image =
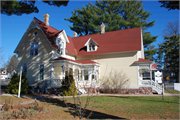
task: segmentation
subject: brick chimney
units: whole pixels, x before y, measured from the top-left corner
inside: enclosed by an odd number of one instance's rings
[[[103,22],[101,25],[101,34],[104,34],[105,32],[105,24]]]
[[[77,37],[77,32],[75,32],[73,33],[74,37]]]
[[[45,14],[43,15],[44,19],[44,23],[47,25],[45,26],[49,26],[49,16],[50,18],[49,14]]]

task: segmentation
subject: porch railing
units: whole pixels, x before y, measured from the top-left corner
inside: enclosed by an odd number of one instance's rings
[[[160,94],[164,91],[164,90],[163,86],[157,83],[152,80],[139,80],[140,86],[151,86],[153,90],[157,91],[159,95]]]

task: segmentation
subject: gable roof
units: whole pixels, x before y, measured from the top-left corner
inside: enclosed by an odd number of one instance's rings
[[[46,24],[38,19],[36,18],[35,18],[43,31],[51,44],[53,47],[54,48],[59,49],[59,48],[53,40],[53,38],[57,37],[63,30],[58,30],[50,26],[46,26]],[[71,53],[72,54],[77,55],[77,54],[74,48],[75,48],[71,39],[71,37],[67,36],[68,40],[69,38],[69,43],[66,43],[66,48],[67,52]]]
[[[87,55],[91,55],[107,53],[121,52],[136,51],[140,51],[141,49],[141,27],[137,28],[121,30],[116,31],[106,32],[103,34],[95,34],[83,36],[71,38],[73,42],[74,46],[77,51],[77,55],[80,56]],[[90,39],[88,38],[91,38],[97,42],[99,46],[97,50],[98,51],[88,52],[87,51],[85,45],[84,47],[85,43]]]
[[[105,34],[95,34],[77,37],[73,37],[67,36],[69,40],[69,43],[66,44],[66,51],[71,54],[79,56],[87,55],[91,55],[107,53],[122,52],[136,51],[140,51],[141,49],[141,28],[139,27],[140,28],[136,28],[121,30],[114,31],[108,32],[103,33]],[[50,26],[46,26],[46,24],[38,19],[36,18],[35,18],[39,24],[51,44],[54,48],[59,49],[59,48],[51,38],[58,37],[56,36],[64,30],[60,30],[60,31]],[[98,51],[87,52],[87,48],[88,47],[84,46],[90,38],[95,41],[98,45],[99,46],[97,50]]]
[[[38,23],[45,34],[51,44],[54,48],[59,49],[59,48],[53,40],[53,38],[58,36],[59,34],[60,33],[64,30],[60,30],[60,31],[50,26],[45,26],[47,25],[43,22],[36,18],[35,18]]]

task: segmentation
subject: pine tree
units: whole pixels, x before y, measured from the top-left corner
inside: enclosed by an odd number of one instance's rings
[[[11,79],[10,83],[8,85],[6,91],[8,93],[14,94],[18,94],[19,88],[19,83],[20,77],[16,74],[14,74]],[[29,92],[29,86],[28,79],[26,77],[25,73],[22,73],[21,86],[21,94],[28,94]]]
[[[106,29],[107,33],[109,31],[121,30],[126,29],[140,27],[142,28],[144,44],[144,47],[146,47],[151,43],[155,41],[156,41],[157,36],[152,36],[149,32],[145,32],[148,28],[153,26],[155,21],[149,22],[148,23],[148,19],[151,14],[147,11],[146,11],[142,8],[143,6],[142,1],[107,1],[103,0],[105,1],[98,1],[97,0],[95,4],[90,3],[87,5],[82,7],[82,9],[79,8],[72,12],[72,16],[69,18],[64,19],[74,24],[72,25],[74,26],[69,26],[71,30],[76,31],[78,35],[82,36],[83,35],[87,35],[91,34],[100,33],[100,26],[102,22],[106,25],[105,31]]]
[[[161,44],[159,44],[160,49],[163,50],[164,54],[164,69],[167,70],[168,70],[172,73],[170,74],[174,74],[175,79],[178,80],[175,82],[180,82],[178,81],[179,77],[179,36],[175,35],[173,35],[169,37],[165,36],[164,37],[165,41]]]

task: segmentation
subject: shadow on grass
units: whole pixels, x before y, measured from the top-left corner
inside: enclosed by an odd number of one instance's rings
[[[90,115],[89,119],[126,119],[124,118],[123,118],[111,115],[108,114],[95,111],[93,111],[91,117]],[[48,99],[44,99],[43,102],[52,103],[54,105],[61,107],[67,107],[64,102],[64,101],[59,99],[47,98]],[[75,108],[75,104],[68,103],[69,108],[72,110]],[[86,109],[85,116],[83,117],[87,118],[87,117],[91,111],[91,110]],[[70,113],[69,111],[65,111],[65,112],[69,112],[71,115],[76,113]]]
[[[131,97],[127,96],[109,96],[112,97],[119,98],[132,100],[133,101],[137,100],[150,102],[154,102],[167,103],[172,103],[179,104],[179,96],[170,96],[174,98],[173,100],[171,99],[172,100],[167,99],[167,96],[164,96],[164,100],[163,101],[161,96],[161,98],[148,96],[139,97],[141,96],[135,97],[136,96]],[[175,100],[176,99],[178,100]]]

